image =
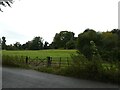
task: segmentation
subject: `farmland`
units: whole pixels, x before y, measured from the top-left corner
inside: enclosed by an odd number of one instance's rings
[[[9,51],[3,50],[2,53],[2,55],[6,55],[15,56],[28,56],[32,58],[36,58],[37,57],[41,58],[45,58],[49,56],[52,57],[70,57],[70,55],[75,53],[77,51],[75,50],[20,50],[16,51],[18,50],[13,51]]]
[[[109,62],[102,60],[98,60],[98,58],[95,59],[95,58],[91,61],[87,60],[82,54],[80,54],[77,56],[75,55],[71,60],[71,54],[75,54],[76,52],[76,50],[20,50],[10,51],[4,50],[3,49],[2,54],[3,65],[12,66],[22,67],[29,68],[44,72],[56,74],[68,76],[90,79],[103,81],[108,82],[116,83],[120,83],[118,78],[115,77],[119,77],[120,73],[119,72],[119,63],[115,62]],[[50,65],[47,60],[48,60],[47,58],[48,56],[52,57],[52,61]],[[28,62],[26,62],[26,56],[30,57],[28,60]]]
[[[40,63],[45,64],[45,63],[47,59],[47,57],[50,57],[52,61],[52,64],[55,64],[59,66],[68,66],[71,61],[71,54],[73,54],[77,51],[75,50],[19,50],[11,51],[3,50],[2,52],[2,56],[4,57],[2,57],[5,63],[5,60],[11,61],[11,59],[13,63],[13,60],[15,64],[15,62],[18,63],[18,62],[20,63],[19,64],[25,60],[26,56],[29,57],[29,62],[33,62],[34,64],[31,65],[36,65],[34,66],[39,65],[39,66],[41,65],[37,63]],[[19,62],[19,59],[20,60],[22,61]],[[61,63],[63,64],[60,64]]]

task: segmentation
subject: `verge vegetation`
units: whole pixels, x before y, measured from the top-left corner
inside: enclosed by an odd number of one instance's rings
[[[39,71],[51,73],[68,76],[80,78],[96,80],[113,83],[120,84],[120,30],[118,29],[113,29],[112,31],[102,32],[97,32],[92,29],[86,29],[84,32],[79,34],[78,37],[74,37],[74,33],[69,31],[61,31],[60,33],[56,33],[52,43],[50,45],[46,40],[43,44],[43,39],[40,37],[34,37],[33,40],[29,41],[22,45],[18,42],[17,42],[13,45],[6,45],[6,38],[2,36],[2,40],[0,40],[2,43],[0,46],[2,46],[3,52],[2,59],[3,57],[3,65],[19,67],[34,69]],[[68,50],[70,49],[75,49],[73,50]]]

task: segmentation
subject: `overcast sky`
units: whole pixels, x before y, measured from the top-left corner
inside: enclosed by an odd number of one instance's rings
[[[12,6],[12,8],[8,7],[2,8],[4,10],[3,14],[1,11],[0,14],[0,37],[5,36],[7,41],[6,43],[8,44],[12,44],[16,42],[17,41],[21,43],[22,44],[28,41],[28,40],[32,40],[35,36],[39,36],[43,37],[44,40],[49,42],[50,43],[51,43],[55,34],[65,30],[72,31],[75,33],[75,36],[79,36],[77,35],[82,32],[86,29],[88,28],[93,29],[97,31],[109,31],[113,29],[118,28],[118,1],[120,0],[21,0],[17,0]]]

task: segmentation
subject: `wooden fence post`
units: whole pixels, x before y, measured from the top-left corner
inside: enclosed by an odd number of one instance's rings
[[[43,61],[43,67],[44,65],[44,59]]]
[[[52,57],[50,57],[50,66],[52,66]]]
[[[28,64],[28,56],[26,56],[26,64]]]
[[[61,67],[61,58],[60,56],[59,67]]]
[[[51,57],[47,57],[47,65],[48,67],[51,66]]]
[[[69,67],[69,61],[67,56],[67,61]]]

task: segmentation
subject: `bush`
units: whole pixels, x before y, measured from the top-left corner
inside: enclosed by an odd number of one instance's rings
[[[86,59],[84,55],[79,52],[80,53],[78,53],[74,55],[72,55],[72,62],[71,66],[66,69],[66,73],[67,75],[80,78],[89,79],[95,80],[108,82],[120,84],[120,64],[117,65],[114,63],[105,62],[100,58],[96,56],[93,56],[92,60],[90,60]],[[107,69],[104,68],[106,67]]]

